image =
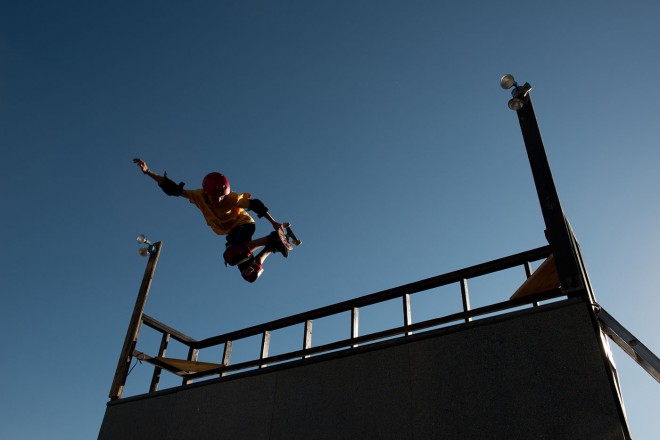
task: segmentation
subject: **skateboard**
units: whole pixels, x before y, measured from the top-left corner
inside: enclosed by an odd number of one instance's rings
[[[289,251],[293,249],[293,245],[298,246],[303,242],[298,239],[293,231],[292,231],[290,223],[284,223],[281,228],[278,229],[278,234],[280,239]]]

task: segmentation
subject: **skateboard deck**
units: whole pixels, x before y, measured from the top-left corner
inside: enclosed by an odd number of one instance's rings
[[[293,250],[293,245],[298,246],[303,242],[298,239],[293,231],[292,231],[290,223],[284,223],[281,228],[278,229],[278,234],[281,241],[286,246],[288,250]]]

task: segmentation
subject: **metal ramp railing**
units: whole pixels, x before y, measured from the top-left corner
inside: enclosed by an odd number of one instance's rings
[[[606,311],[601,306],[596,305],[595,310],[597,318],[603,332],[608,336],[626,353],[633,359],[660,384],[660,361],[658,357]]]
[[[160,322],[144,313],[144,306],[160,249],[160,241],[148,264],[115,374],[109,397],[113,400],[121,399],[132,359],[149,362],[154,365],[154,372],[148,393],[158,391],[161,372],[165,370],[182,378],[182,385],[189,385],[194,380],[216,375],[220,377],[233,373],[264,368],[270,365],[304,359],[338,350],[350,349],[365,344],[408,335],[441,326],[470,322],[477,318],[511,311],[519,307],[538,306],[540,301],[554,300],[566,296],[559,287],[537,290],[531,295],[490,304],[476,308],[471,308],[468,287],[468,280],[523,266],[528,279],[532,274],[530,263],[548,258],[552,252],[550,246],[545,246],[382,291],[262,324],[200,340],[188,336]],[[448,285],[460,285],[461,308],[453,313],[413,323],[411,316],[411,295]],[[362,335],[359,330],[359,312],[361,308],[399,299],[403,325]],[[314,320],[350,313],[350,337],[319,345],[312,345],[312,325]],[[301,331],[302,347],[274,355],[269,354],[271,333],[282,329],[296,329]],[[261,349],[249,360],[232,364],[231,356],[234,343],[254,337],[261,337]],[[156,355],[152,356],[137,350],[140,329],[143,324],[161,334],[161,343]],[[174,359],[165,355],[171,338],[188,348],[187,359]],[[223,346],[221,359],[216,363],[198,362],[199,351]]]

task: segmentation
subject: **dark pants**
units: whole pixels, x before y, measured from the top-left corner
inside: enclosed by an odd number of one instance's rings
[[[241,225],[232,229],[226,237],[226,248],[234,245],[243,244],[251,241],[254,234],[256,230],[256,226],[253,222],[248,224]]]

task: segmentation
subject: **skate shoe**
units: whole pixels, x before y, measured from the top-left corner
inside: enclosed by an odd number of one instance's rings
[[[272,252],[277,252],[281,253],[286,258],[288,257],[288,253],[289,249],[282,240],[286,240],[286,236],[285,236],[278,231],[272,231],[268,236],[268,244],[266,245],[266,249]]]

